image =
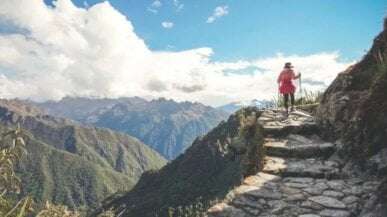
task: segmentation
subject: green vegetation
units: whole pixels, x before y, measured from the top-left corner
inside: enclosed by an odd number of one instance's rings
[[[217,199],[210,201],[204,201],[200,196],[194,203],[188,206],[180,206],[176,208],[169,208],[168,211],[168,217],[205,217],[208,209],[219,202]]]
[[[39,212],[36,216],[37,217],[80,217],[81,215],[75,211],[70,211],[66,206],[58,205],[54,205],[47,202],[44,209]]]

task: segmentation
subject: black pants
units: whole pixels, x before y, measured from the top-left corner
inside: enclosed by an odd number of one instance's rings
[[[289,96],[290,95],[292,108],[294,105],[294,100],[295,102],[294,93],[289,93],[287,94],[283,94],[284,98],[284,103],[286,110],[288,110],[288,106]]]

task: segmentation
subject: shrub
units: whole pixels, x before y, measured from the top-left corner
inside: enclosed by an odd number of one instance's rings
[[[320,102],[323,92],[319,91],[308,91],[305,89],[302,90],[302,95],[298,93],[296,93],[296,97],[299,97],[295,99],[295,106],[301,106],[306,105],[317,104]],[[277,97],[273,97],[273,105],[278,108],[279,107],[283,107],[284,105],[284,101],[283,96],[279,94]],[[290,98],[289,100],[289,107],[290,105]]]
[[[80,215],[76,212],[71,211],[65,206],[59,205],[55,205],[51,204],[48,202],[46,202],[45,208],[41,211],[38,213],[36,217],[80,217]]]
[[[25,197],[19,200],[14,200],[15,196],[20,193],[21,183],[14,170],[14,166],[20,159],[26,151],[25,147],[25,143],[23,139],[20,127],[19,125],[15,130],[12,130],[6,133],[1,136],[0,147],[1,147],[0,154],[0,191],[2,192],[0,195],[0,216],[9,217],[23,217],[27,215],[32,209],[32,199],[29,197]]]

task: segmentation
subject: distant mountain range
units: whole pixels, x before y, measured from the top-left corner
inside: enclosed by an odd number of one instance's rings
[[[234,102],[221,106],[217,107],[217,109],[222,110],[229,113],[233,113],[242,108],[245,107],[253,106],[259,108],[259,109],[266,108],[270,108],[274,106],[276,104],[272,101],[266,100],[261,100],[253,99],[255,100],[247,101],[242,101]]]
[[[150,146],[168,159],[173,159],[184,151],[194,140],[198,136],[203,135],[222,121],[226,119],[229,113],[224,111],[207,106],[199,103],[183,102],[179,103],[172,100],[160,99],[148,101],[138,97],[111,99],[106,99],[76,98],[66,97],[59,101],[49,101],[35,104],[51,115],[69,118],[85,124],[108,128],[126,133],[139,139]]]
[[[32,195],[38,204],[43,204],[46,200],[59,204],[64,204],[73,208],[78,207],[91,207],[96,206],[107,196],[118,191],[130,190],[145,170],[158,169],[165,165],[166,160],[150,148],[138,140],[125,134],[106,129],[82,126],[68,119],[58,118],[44,114],[37,108],[17,100],[0,100],[0,134],[14,127],[19,122],[25,135],[27,155],[22,158],[17,170],[22,181],[23,194]]]

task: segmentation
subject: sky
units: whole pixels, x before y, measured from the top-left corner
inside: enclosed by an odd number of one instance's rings
[[[303,87],[310,91],[322,91],[329,85],[337,74],[360,59],[372,45],[373,38],[381,31],[383,18],[386,14],[387,4],[384,0],[342,0],[338,1],[324,0],[152,0],[114,0],[108,1],[86,0],[0,0],[0,98],[27,98],[40,101],[51,99],[57,100],[65,96],[120,97],[127,96],[141,96],[149,99],[163,97],[181,101],[197,101],[209,105],[216,106],[232,102],[256,99],[271,99],[277,95],[276,79],[285,62],[290,61],[295,65],[295,70],[302,73]]]

